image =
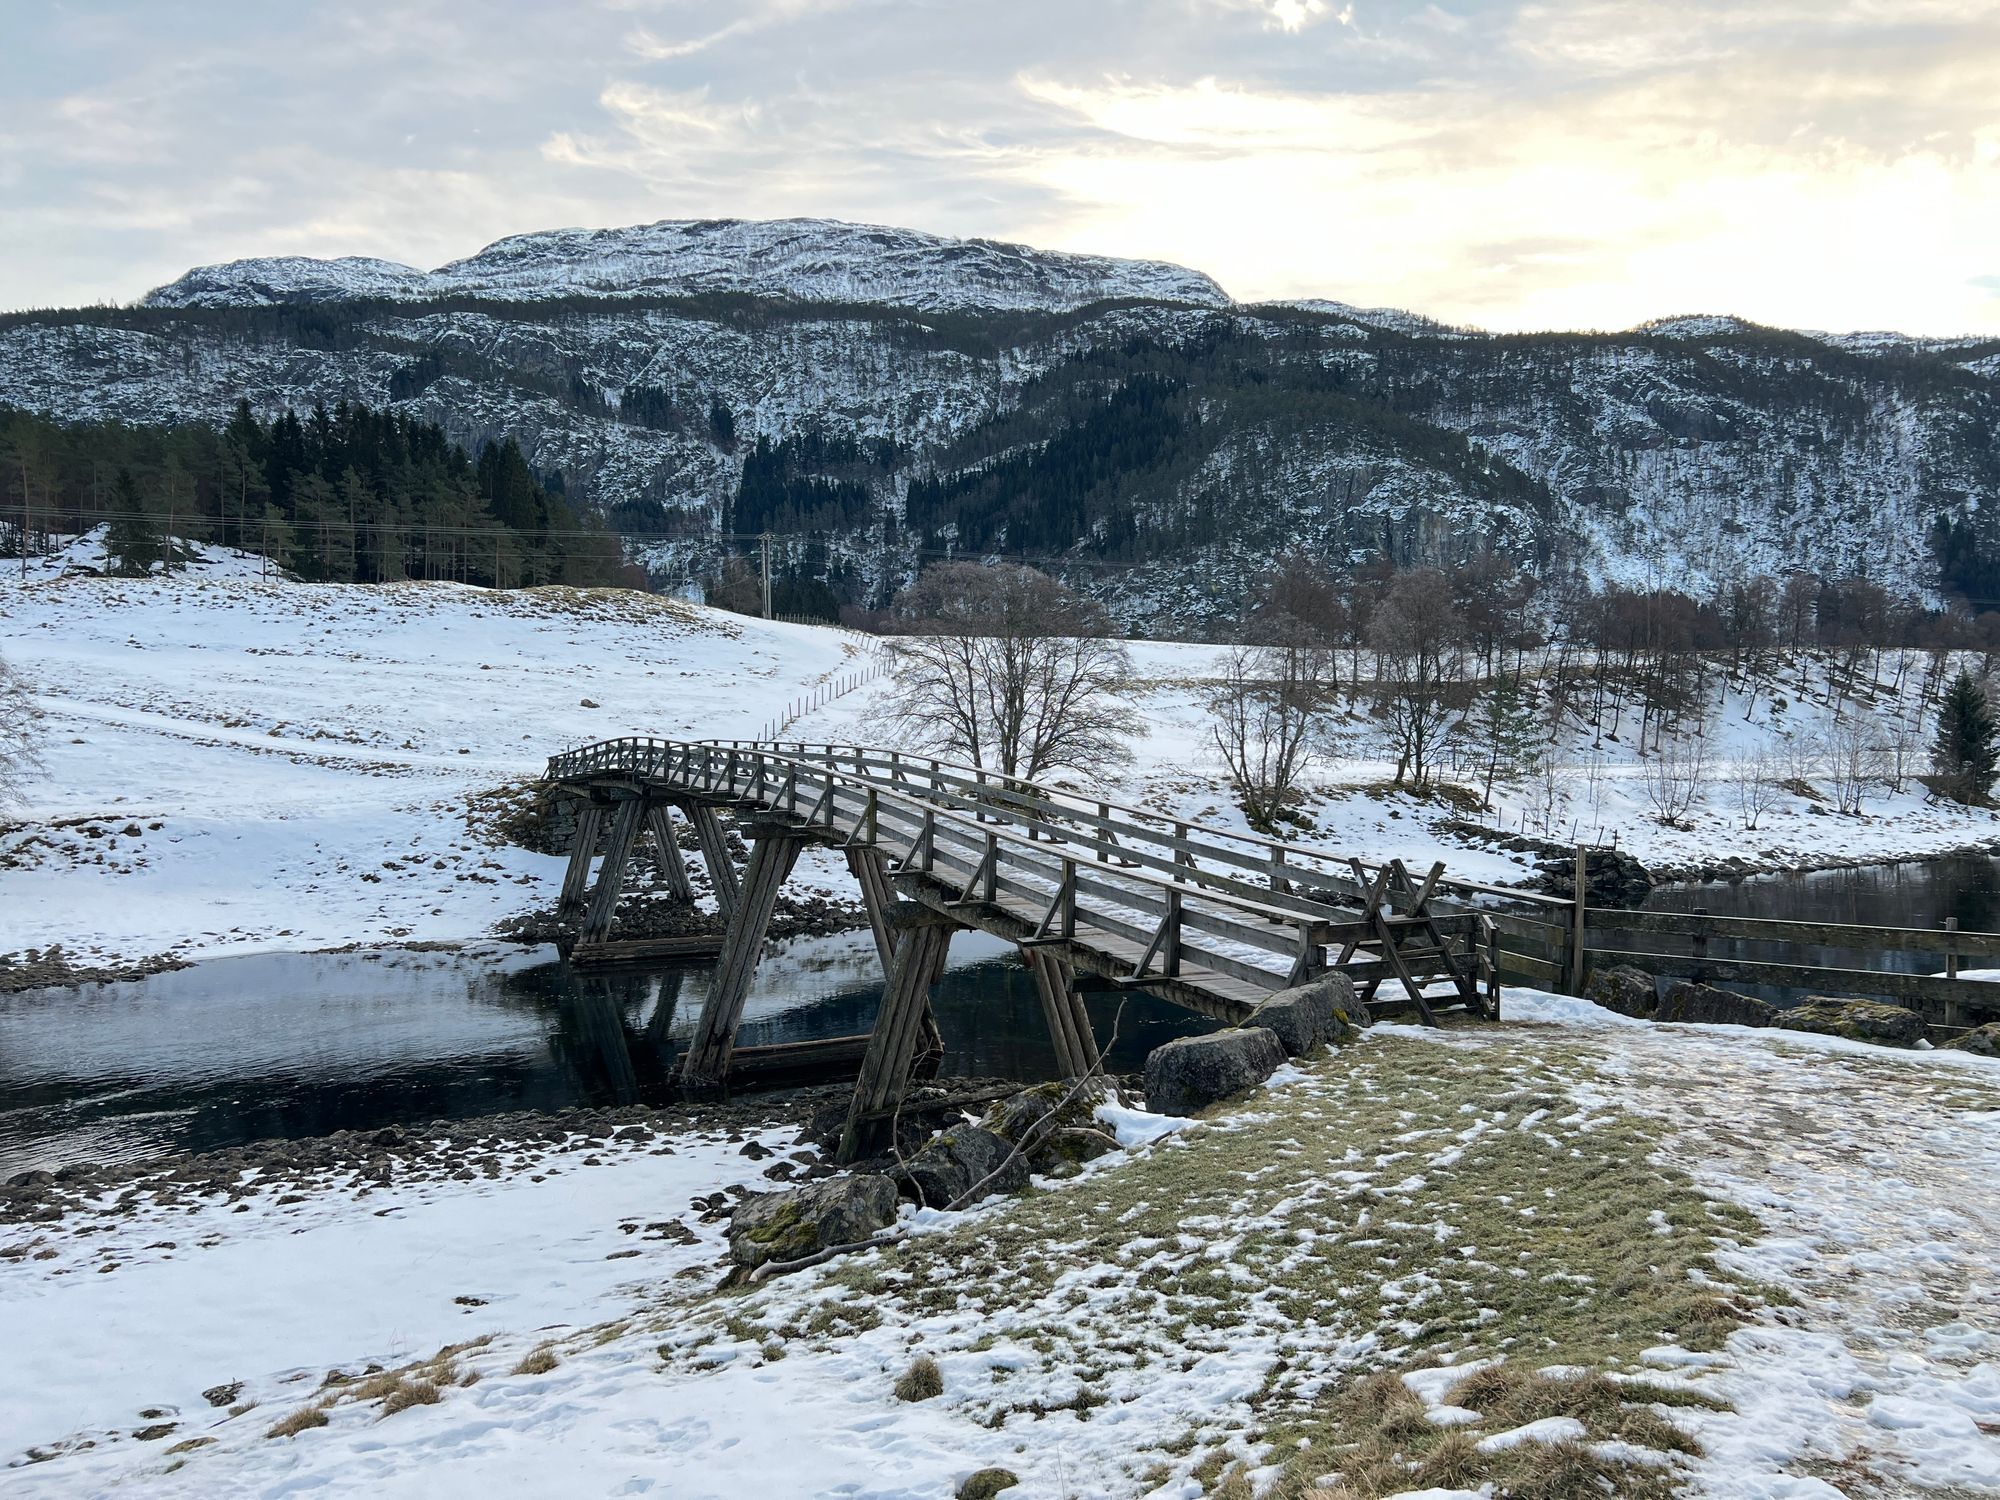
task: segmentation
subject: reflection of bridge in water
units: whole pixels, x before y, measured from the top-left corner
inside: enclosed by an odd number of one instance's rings
[[[862,892],[887,985],[868,1034],[802,1044],[833,1060],[844,1045],[860,1062],[848,1139],[851,1150],[895,1110],[919,1061],[942,1051],[929,999],[954,931],[974,927],[1016,945],[1033,982],[1061,1074],[1077,1077],[1099,1065],[1098,1041],[1077,987],[1078,973],[1091,974],[1235,1025],[1272,994],[1338,967],[1370,998],[1387,981],[1429,1022],[1431,980],[1449,982],[1451,1002],[1492,1010],[1497,997],[1491,925],[1475,913],[1442,911],[1443,865],[1417,879],[1398,862],[1372,867],[1324,851],[1196,824],[972,769],[876,749],[623,739],[593,744],[551,759],[548,779],[578,804],[578,833],[562,895],[561,914],[582,920],[578,949],[605,958],[628,946],[611,942],[618,898],[641,837],[649,836],[671,890],[692,898],[672,815],[689,820],[727,924],[714,980],[678,1075],[688,1085],[717,1086],[757,1061],[736,1044],[754,969],[779,892],[807,842],[841,848]],[[741,872],[732,863],[718,811],[727,808],[752,845]],[[605,857],[593,883],[590,869],[601,838]],[[629,949],[651,957],[660,945],[640,942]]]

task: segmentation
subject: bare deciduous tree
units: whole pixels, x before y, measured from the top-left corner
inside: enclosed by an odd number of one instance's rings
[[[1890,753],[1877,723],[1859,712],[1853,712],[1829,726],[1825,735],[1829,765],[1829,779],[1839,812],[1859,815],[1870,787],[1889,781]]]
[[[1452,604],[1448,580],[1434,569],[1399,574],[1388,586],[1370,619],[1370,640],[1379,657],[1377,705],[1399,759],[1394,781],[1421,790],[1428,785],[1445,738],[1463,716],[1467,694],[1464,626]]]
[[[1738,758],[1731,768],[1730,782],[1739,816],[1746,831],[1755,831],[1761,816],[1779,806],[1786,793],[1786,774],[1782,761],[1767,748],[1761,748],[1753,755]]]
[[[1211,732],[1251,826],[1265,833],[1276,833],[1276,822],[1296,792],[1298,782],[1322,742],[1330,695],[1330,679],[1338,667],[1333,649],[1299,642],[1286,645],[1237,646],[1228,653],[1220,680],[1210,698]]]
[[[895,602],[893,628],[900,633],[887,644],[895,670],[888,698],[892,719],[910,742],[1013,777],[1033,779],[1055,768],[1102,772],[1131,758],[1125,741],[1145,731],[1122,697],[1132,684],[1130,656],[1121,642],[1110,637],[1104,612],[1047,575],[1028,567],[948,563],[930,566]]]
[[[41,770],[40,747],[40,716],[25,678],[0,656],[0,808],[19,803],[28,781]]]
[[[1692,724],[1684,723],[1671,733],[1662,732],[1653,754],[1643,762],[1643,785],[1660,823],[1669,827],[1680,826],[1689,811],[1704,795],[1709,778],[1711,738],[1706,721]]]

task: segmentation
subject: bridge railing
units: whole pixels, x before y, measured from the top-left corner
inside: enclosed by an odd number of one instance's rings
[[[932,757],[862,746],[717,740],[701,742],[740,749],[766,749],[819,763],[833,762],[873,777],[887,776],[913,792],[966,805],[1054,810],[1082,825],[1108,826],[1122,839],[1124,852],[1156,868],[1219,866],[1239,873],[1244,890],[1260,885],[1270,892],[1310,889],[1324,905],[1331,897],[1344,906],[1363,900],[1383,868],[1379,862],[1350,858],[1326,849],[1186,819],[1109,799]],[[1437,881],[1436,894],[1468,907],[1489,905],[1496,899],[1533,908],[1569,909],[1568,898],[1444,876]],[[1382,898],[1392,906],[1405,904],[1406,894],[1390,888]]]

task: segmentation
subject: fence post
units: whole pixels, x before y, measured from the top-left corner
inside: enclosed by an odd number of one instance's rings
[[[1706,907],[1691,907],[1691,914],[1697,921],[1691,935],[1692,956],[1695,966],[1694,977],[1697,983],[1706,981],[1705,960],[1707,956],[1708,936],[1704,919],[1709,915]]]
[[[1584,991],[1587,892],[1586,881],[1586,847],[1579,843],[1575,846],[1574,863],[1573,922],[1570,949],[1569,993],[1581,995]]]

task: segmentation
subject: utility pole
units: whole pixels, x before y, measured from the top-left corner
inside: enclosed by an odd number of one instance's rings
[[[763,618],[772,619],[772,600],[770,554],[772,535],[768,530],[761,536],[762,560],[762,594]]]

